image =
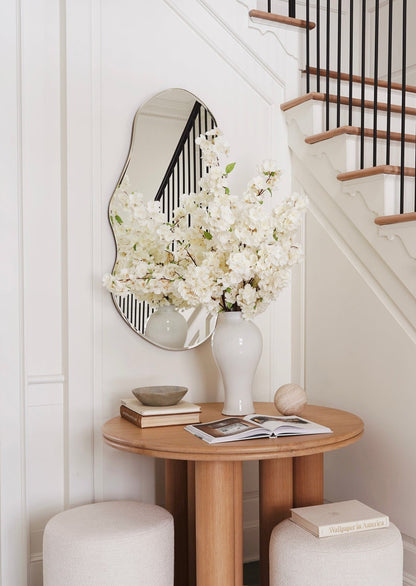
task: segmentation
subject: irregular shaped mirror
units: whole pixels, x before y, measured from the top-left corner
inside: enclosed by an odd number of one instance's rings
[[[154,96],[139,109],[134,118],[130,148],[125,165],[109,204],[109,215],[117,248],[116,266],[119,249],[114,221],[116,214],[114,199],[116,193],[122,184],[129,184],[129,190],[141,193],[147,201],[155,200],[160,201],[162,211],[166,216],[167,221],[171,221],[180,197],[183,193],[196,192],[203,172],[199,149],[195,144],[195,140],[199,135],[216,126],[215,119],[209,110],[190,92],[180,89],[169,89]],[[114,304],[126,323],[137,333],[156,345],[165,349],[180,350],[194,348],[207,339],[211,334],[215,326],[216,317],[209,314],[204,307],[176,310],[170,307],[162,307],[156,311],[145,301],[138,301],[133,294],[122,296],[112,293]]]

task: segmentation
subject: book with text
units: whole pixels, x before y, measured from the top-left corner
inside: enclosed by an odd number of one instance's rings
[[[270,437],[271,438],[284,436],[332,433],[332,430],[327,427],[323,426],[297,416],[273,416],[257,414],[251,414],[243,418],[235,417],[230,417],[206,423],[202,423],[197,425],[189,425],[184,428],[191,433],[209,443],[216,443]]]
[[[171,414],[148,415],[144,416],[137,412],[122,404],[120,407],[120,413],[121,417],[129,421],[135,425],[142,428],[158,427],[174,425],[184,425],[192,423],[198,423],[200,420],[200,411]]]
[[[389,517],[356,500],[350,500],[339,502],[291,509],[291,520],[318,537],[326,537],[345,534],[355,532],[375,529],[389,526]]]

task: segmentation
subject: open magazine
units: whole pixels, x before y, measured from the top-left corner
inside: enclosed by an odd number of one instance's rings
[[[257,414],[250,414],[243,418],[235,417],[230,417],[206,423],[186,425],[185,429],[196,436],[209,443],[217,443],[259,438],[270,437],[270,438],[284,436],[332,433],[331,429],[298,416],[273,416]]]

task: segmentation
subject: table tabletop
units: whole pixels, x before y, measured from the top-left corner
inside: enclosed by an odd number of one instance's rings
[[[194,461],[238,461],[271,459],[293,457],[316,454],[338,449],[355,442],[363,434],[364,426],[363,421],[357,416],[346,411],[315,405],[306,405],[301,414],[302,417],[331,428],[334,433],[273,438],[261,438],[211,445],[194,436],[180,425],[152,428],[140,428],[120,417],[116,417],[106,422],[103,427],[103,436],[106,443],[120,450],[166,459]],[[221,412],[223,403],[201,403],[201,423],[224,418]],[[273,403],[255,402],[256,413],[276,416],[280,415]]]

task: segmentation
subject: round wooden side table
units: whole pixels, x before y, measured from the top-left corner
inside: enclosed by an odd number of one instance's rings
[[[211,445],[192,435],[181,426],[172,426],[142,429],[117,416],[103,425],[103,436],[106,443],[120,450],[165,459],[165,506],[173,514],[175,521],[175,586],[217,586],[223,584],[229,586],[242,586],[242,549],[243,532],[242,509],[243,486],[242,479],[242,461],[259,460],[260,522],[260,561],[262,586],[268,586],[268,548],[271,531],[276,524],[289,517],[291,507],[319,504],[323,502],[323,453],[341,448],[357,441],[363,435],[364,425],[360,418],[348,412],[319,406],[307,405],[301,416],[331,428],[334,433],[326,434],[248,440]],[[206,403],[201,405],[201,422],[224,418],[221,413],[222,403]],[[256,414],[278,415],[273,403],[255,403]]]

